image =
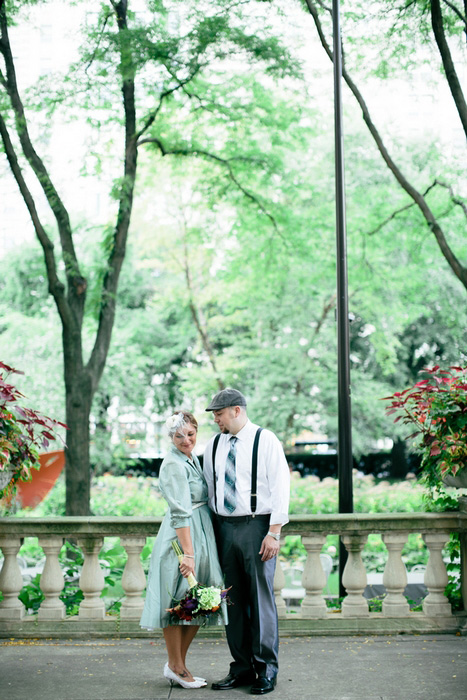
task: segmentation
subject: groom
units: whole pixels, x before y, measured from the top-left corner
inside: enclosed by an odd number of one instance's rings
[[[290,484],[288,465],[280,441],[270,430],[258,428],[247,417],[245,396],[235,389],[224,389],[215,395],[206,410],[212,412],[220,431],[208,444],[205,451],[203,468],[209,491],[209,503],[217,521],[219,554],[225,578],[225,586],[230,588],[229,622],[226,628],[227,639],[233,660],[229,674],[223,679],[211,685],[214,690],[227,690],[251,684],[251,693],[260,695],[274,691],[278,670],[278,621],[273,588],[276,559],[279,550],[281,526],[287,522]]]

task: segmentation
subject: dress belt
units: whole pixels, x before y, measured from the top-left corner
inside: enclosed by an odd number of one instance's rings
[[[196,509],[202,506],[203,505],[207,505],[207,501],[203,501],[205,502],[201,502],[193,503],[192,506],[192,510]]]
[[[256,514],[240,516],[225,516],[218,514],[216,514],[217,519],[221,522],[236,524],[241,523],[247,523],[254,520],[259,521],[270,521],[270,514],[262,514],[256,515]]]

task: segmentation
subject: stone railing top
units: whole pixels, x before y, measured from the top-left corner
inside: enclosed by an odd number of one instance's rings
[[[305,535],[309,533],[378,533],[390,531],[410,531],[420,533],[438,531],[467,532],[467,513],[455,511],[443,513],[388,513],[384,514],[372,513],[331,514],[319,515],[291,515],[289,523],[283,527],[283,535]],[[49,535],[72,536],[151,536],[157,534],[162,518],[158,517],[121,517],[76,516],[68,517],[26,518],[4,517],[0,519],[0,537],[9,536],[28,537]]]

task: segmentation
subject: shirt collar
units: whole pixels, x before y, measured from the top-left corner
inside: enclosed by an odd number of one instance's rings
[[[248,419],[246,423],[236,435],[233,435],[229,433],[229,439],[228,437],[229,441],[231,437],[235,437],[241,440],[246,438],[251,431],[254,426],[253,426],[252,422]]]

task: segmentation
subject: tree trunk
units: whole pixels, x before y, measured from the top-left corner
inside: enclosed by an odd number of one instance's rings
[[[43,249],[50,292],[53,296],[61,319],[64,360],[67,435],[66,460],[66,515],[90,515],[90,478],[89,420],[93,398],[106,363],[115,316],[116,297],[120,273],[125,253],[132,208],[137,165],[135,89],[135,69],[130,48],[124,43],[127,26],[127,0],[111,1],[116,16],[120,37],[120,67],[123,78],[121,86],[125,119],[124,183],[120,188],[118,213],[111,247],[107,261],[107,269],[103,282],[99,322],[94,344],[88,364],[83,364],[82,329],[86,299],[87,281],[81,274],[75,249],[69,214],[54,186],[43,161],[33,146],[28,129],[28,123],[18,88],[15,65],[9,39],[6,9],[0,0],[0,51],[5,61],[6,77],[0,71],[0,82],[8,94],[15,117],[16,130],[24,154],[42,189],[55,218],[60,239],[66,285],[60,280],[53,244],[40,220],[33,197],[23,176],[5,121],[0,114],[0,134],[11,169],[30,214],[38,238]]]
[[[76,377],[70,391],[67,391],[66,400],[66,421],[69,429],[68,433],[67,446],[65,450],[66,461],[65,465],[66,473],[66,516],[83,515],[90,515],[90,456],[89,445],[90,433],[89,422],[92,399],[90,382],[84,377]]]
[[[459,79],[458,77],[445,34],[441,6],[439,0],[431,0],[431,14],[433,31],[443,64],[447,81],[459,115],[466,137],[467,135],[467,106]]]

